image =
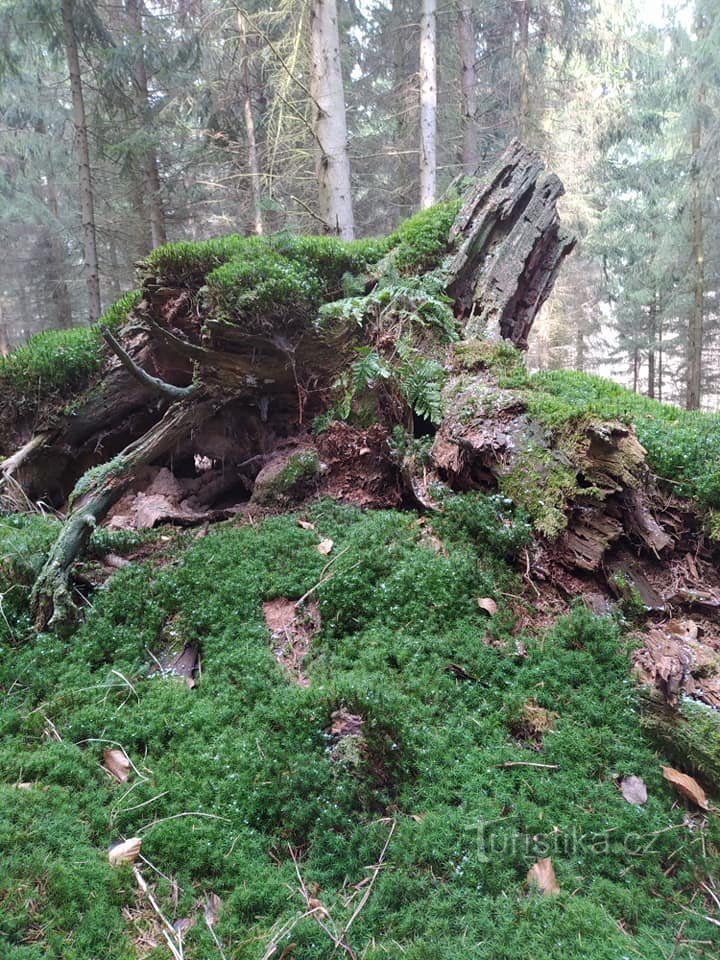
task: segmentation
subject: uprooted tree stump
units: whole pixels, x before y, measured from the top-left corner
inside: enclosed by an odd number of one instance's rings
[[[157,248],[143,266],[141,295],[120,326],[102,330],[107,354],[102,374],[46,419],[34,436],[19,436],[18,451],[0,464],[0,486],[69,509],[68,517],[32,592],[36,628],[59,624],[73,614],[72,569],[97,524],[122,517],[129,498],[152,494],[151,522],[190,523],[230,515],[249,503],[285,506],[309,494],[324,493],[368,506],[413,504],[436,508],[438,490],[498,489],[523,507],[562,563],[587,571],[600,570],[609,551],[623,539],[658,555],[674,545],[655,518],[652,487],[640,445],[627,425],[595,419],[570,423],[561,431],[548,428],[531,411],[525,391],[527,376],[519,359],[533,322],[575,240],[560,225],[556,204],[563,187],[533,152],[515,141],[487,174],[472,184],[465,195],[417,215],[386,240],[345,243],[330,238],[231,238]],[[159,470],[175,492],[173,502],[155,485]]]

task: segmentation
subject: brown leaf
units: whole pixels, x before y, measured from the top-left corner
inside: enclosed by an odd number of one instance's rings
[[[141,838],[135,837],[122,842],[118,842],[111,847],[108,852],[108,858],[111,866],[119,866],[123,864],[135,862],[139,856],[142,843]]]
[[[704,791],[695,779],[673,768],[661,766],[664,778],[674,786],[677,791],[690,800],[702,810],[709,810],[709,805]]]
[[[491,598],[478,598],[477,601],[478,606],[492,616],[497,612],[498,607],[496,602]]]
[[[297,520],[298,524],[302,529],[309,530],[316,530],[315,525],[311,522],[303,520]]]
[[[191,929],[195,922],[196,921],[192,918],[185,917],[174,921],[172,925],[181,938]]]
[[[630,804],[641,805],[646,803],[648,797],[646,785],[643,780],[639,777],[632,775],[623,779],[620,785],[622,794],[625,800]]]
[[[533,865],[528,872],[527,877],[527,882],[530,887],[535,887],[538,891],[544,895],[551,895],[560,893],[560,888],[556,878],[552,864],[551,858],[547,857],[540,860]]]
[[[333,550],[334,543],[331,539],[324,539],[318,544],[317,548],[318,552],[323,555],[327,555]]]
[[[211,891],[206,898],[204,912],[205,921],[209,927],[213,927],[217,921],[222,905],[222,899],[216,894]]]
[[[103,764],[105,769],[119,782],[125,782],[128,778],[131,766],[129,761],[124,751],[120,749],[114,749],[106,748],[103,752]]]

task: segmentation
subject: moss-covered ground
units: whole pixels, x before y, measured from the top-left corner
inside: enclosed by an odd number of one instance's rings
[[[290,514],[255,526],[219,525],[202,540],[181,536],[164,567],[150,561],[121,569],[93,598],[84,622],[69,639],[27,633],[24,588],[54,531],[43,519],[5,518],[0,524],[0,734],[0,955],[5,960],[130,960],[136,931],[122,910],[135,905],[132,873],[107,865],[107,845],[120,837],[142,836],[144,855],[166,878],[142,867],[170,918],[200,917],[185,939],[187,960],[207,960],[221,956],[196,901],[213,891],[223,902],[214,932],[227,959],[261,958],[277,935],[276,957],[310,960],[341,955],[312,916],[291,925],[305,910],[291,850],[307,887],[341,930],[360,903],[391,830],[381,869],[346,938],[357,958],[552,960],[718,956],[700,882],[717,873],[718,817],[691,818],[661,776],[661,759],[639,729],[626,640],[616,622],[577,609],[548,630],[515,642],[510,604],[520,589],[508,564],[528,539],[528,525],[497,498],[469,495],[451,499],[434,529],[446,553],[429,548],[424,527],[413,513],[367,513],[321,501],[301,516],[316,529],[303,528]],[[261,604],[276,597],[300,598],[314,587],[323,623],[304,668],[309,687],[296,685],[276,662]],[[166,623],[201,649],[202,671],[195,688],[150,674]],[[332,716],[339,708],[363,718],[363,749],[333,750]],[[562,892],[549,898],[525,888],[528,867],[550,855]],[[101,770],[102,748],[120,744],[138,769],[121,785]],[[616,781],[632,773],[645,779],[650,797],[643,808],[624,802]],[[522,738],[529,706],[558,715],[542,738]],[[495,598],[499,610],[490,618],[476,598]],[[316,549],[320,537],[335,541],[329,558]],[[553,766],[503,766],[507,762]],[[152,956],[170,956],[163,945]]]

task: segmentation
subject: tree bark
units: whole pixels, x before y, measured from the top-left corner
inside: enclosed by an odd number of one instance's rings
[[[350,240],[354,238],[354,228],[344,93],[341,66],[337,7],[336,0],[312,0],[310,22],[312,54],[311,93],[313,98],[314,120],[313,126],[316,142],[316,170],[318,181],[319,211],[327,232],[338,235],[341,239]]]
[[[688,330],[688,350],[686,404],[687,409],[696,409],[700,407],[702,381],[702,359],[704,324],[704,243],[702,194],[700,180],[701,121],[698,106],[692,129],[692,158],[691,175],[692,197],[692,241],[694,270],[693,279],[693,303]]]
[[[73,117],[79,161],[79,185],[84,246],[84,257],[88,304],[88,317],[90,323],[96,322],[101,312],[101,303],[94,203],[87,122],[85,108],[77,39],[74,21],[74,0],[62,0],[62,11],[64,42],[70,78]]]
[[[0,357],[6,357],[10,352],[9,340],[8,337],[6,323],[3,316],[2,303],[0,301]]]
[[[518,124],[519,138],[524,142],[528,142],[530,130],[529,62],[529,7],[528,0],[515,0],[519,34],[518,43],[518,72],[519,88],[518,111]]]
[[[152,246],[156,247],[165,243],[167,239],[166,232],[165,214],[162,199],[162,191],[156,151],[152,145],[148,145],[144,151],[141,162],[144,189],[143,208],[147,205]],[[126,0],[126,6],[129,22],[137,46],[133,74],[137,95],[137,107],[138,117],[144,135],[149,135],[152,129],[150,118],[149,91],[144,49],[142,14],[140,0]]]
[[[420,205],[423,210],[435,203],[436,193],[437,163],[436,158],[437,136],[437,69],[436,36],[437,0],[422,0],[422,8],[420,46]]]
[[[248,162],[253,213],[253,230],[256,235],[262,235],[264,231],[263,226],[261,186],[257,144],[251,98],[251,88],[248,61],[249,54],[248,50],[246,20],[245,14],[239,9],[238,14],[238,29],[240,40],[240,58],[241,84],[244,116],[248,146]]]
[[[562,184],[555,174],[545,174],[538,155],[514,140],[496,164],[469,195],[451,229],[450,240],[458,248],[448,269],[448,290],[467,322],[466,332],[469,337],[494,331],[524,349],[534,319],[549,293],[564,259],[574,247],[575,238],[561,228],[556,203],[564,191]]]
[[[478,138],[476,119],[477,106],[476,83],[476,43],[473,10],[469,0],[458,0],[458,36],[461,64],[462,128],[463,132],[462,155],[462,168],[465,175],[470,176],[476,171],[479,161]]]

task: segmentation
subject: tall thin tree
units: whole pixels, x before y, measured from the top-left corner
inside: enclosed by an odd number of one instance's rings
[[[473,8],[470,0],[457,0],[457,11],[458,41],[460,56],[460,67],[462,118],[462,168],[465,175],[472,175],[477,168],[479,160],[478,143],[478,134],[476,118],[477,109],[476,40]]]
[[[435,203],[437,172],[437,63],[436,38],[437,0],[422,0],[420,47],[420,206],[424,209]]]
[[[312,56],[311,85],[310,91],[313,99],[314,122],[313,127],[316,144],[316,168],[320,216],[328,232],[336,234],[343,239],[352,239],[354,235],[354,224],[348,151],[345,102],[341,66],[337,7],[336,0],[312,0],[310,18]]]
[[[98,319],[101,309],[100,285],[96,233],[96,224],[90,158],[89,140],[74,14],[74,0],[62,0],[62,15],[64,43],[68,66],[71,90],[73,118],[78,156],[79,185],[84,246],[84,263],[88,303],[88,318],[91,323]]]

